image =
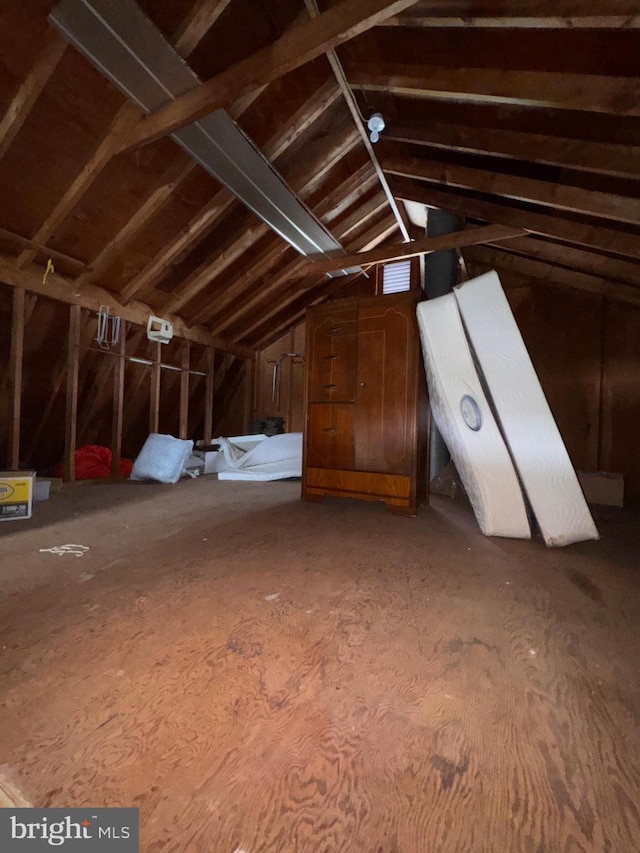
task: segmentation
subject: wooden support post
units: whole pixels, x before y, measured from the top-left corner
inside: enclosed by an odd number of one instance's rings
[[[10,396],[11,401],[8,458],[9,469],[18,470],[20,461],[20,443],[22,387],[24,338],[25,316],[25,291],[21,288],[16,288],[13,293],[12,324],[11,335],[10,368],[9,378],[11,391]]]
[[[160,342],[154,342],[152,350],[152,357],[150,395],[149,420],[149,433],[157,433],[159,429],[160,398],[161,378],[161,373],[162,345]]]
[[[190,366],[190,341],[184,340],[181,344],[181,363],[180,386],[179,430],[179,439],[186,439],[188,436],[189,393],[190,383],[190,376],[189,372]]]
[[[114,359],[114,375],[112,421],[112,459],[111,472],[112,476],[118,476],[122,454],[122,439],[124,407],[125,362],[127,329],[126,322],[121,320],[120,331],[120,336],[118,344],[118,357]]]
[[[78,393],[79,363],[81,320],[82,310],[80,306],[72,305],[69,310],[69,324],[67,358],[66,408],[65,427],[64,478],[66,482],[75,482],[75,458],[77,427]]]
[[[203,438],[205,445],[210,444],[212,440],[213,414],[214,375],[215,350],[210,347],[207,350],[207,357],[205,387],[204,418],[204,433]]]

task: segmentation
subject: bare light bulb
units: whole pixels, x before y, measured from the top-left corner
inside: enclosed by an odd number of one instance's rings
[[[368,119],[367,126],[370,133],[370,141],[375,144],[380,139],[380,133],[385,129],[385,123],[382,114],[378,113],[375,113]]]

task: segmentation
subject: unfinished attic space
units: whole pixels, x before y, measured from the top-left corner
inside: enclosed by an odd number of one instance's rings
[[[635,0],[1,0],[0,22],[0,849],[215,853],[637,853],[640,845],[640,9]]]

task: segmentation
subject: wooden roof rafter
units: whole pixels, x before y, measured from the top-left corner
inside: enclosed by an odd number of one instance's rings
[[[384,156],[382,162],[386,171],[391,174],[416,180],[431,182],[505,198],[530,202],[562,211],[569,211],[626,223],[640,224],[640,207],[635,197],[584,189],[580,187],[536,179],[443,161],[434,161],[426,158],[406,156],[399,153]]]
[[[0,159],[2,158],[15,139],[41,93],[56,69],[67,47],[66,41],[55,31],[49,30],[46,35],[44,45],[31,71],[19,87],[0,122]]]
[[[602,221],[579,217],[563,216],[561,210],[552,211],[525,203],[521,204],[497,197],[481,197],[467,193],[463,190],[436,183],[431,184],[417,180],[391,177],[390,184],[397,197],[448,210],[459,215],[468,216],[485,221],[516,227],[551,238],[557,238],[577,246],[592,247],[634,258],[640,258],[640,240],[638,234],[605,225]]]
[[[20,287],[26,290],[70,305],[88,309],[95,313],[103,306],[110,307],[112,314],[137,325],[146,326],[149,315],[155,313],[147,304],[136,303],[126,306],[120,304],[115,294],[95,285],[87,286],[82,293],[74,293],[72,281],[57,273],[50,273],[44,282],[41,269],[34,266],[18,268],[11,258],[0,254],[0,280],[13,287]],[[252,359],[256,356],[253,351],[245,347],[236,345],[232,340],[210,334],[207,330],[197,326],[189,326],[178,316],[165,316],[167,320],[173,324],[176,336],[198,343],[224,350],[244,359]]]
[[[618,176],[640,178],[640,146],[625,145],[509,130],[422,121],[413,125],[396,123],[385,134],[385,139],[402,143],[440,148],[447,150],[490,155]]]
[[[298,271],[307,263],[306,259],[296,259],[277,275],[269,281],[267,285],[255,291],[252,300],[241,308],[235,303],[232,311],[224,318],[219,319],[210,327],[218,329],[218,333],[225,331],[233,336],[240,331],[238,322],[242,323],[242,338],[249,336],[254,329],[265,323],[276,313],[280,313],[305,289],[309,295],[314,287],[325,281],[325,276],[321,274],[305,287],[297,280]],[[368,226],[367,230],[348,244],[347,249],[366,251],[386,239],[397,230],[397,221],[391,213],[385,212],[382,217]],[[343,286],[346,279],[341,276],[340,280]],[[247,316],[247,311],[251,311],[251,317]]]
[[[471,103],[517,104],[633,116],[640,116],[640,100],[637,78],[534,70],[506,70],[494,68],[471,67],[447,68],[436,66],[356,62],[350,59],[345,64],[348,79],[352,87],[371,92],[389,92],[406,97],[455,99]]]
[[[506,243],[495,245],[491,242],[485,245],[490,249],[496,249],[516,256],[538,260],[581,273],[585,273],[613,283],[635,286],[640,294],[640,261],[633,261],[552,241],[542,239],[530,235],[519,238],[515,238]]]
[[[531,279],[544,281],[582,291],[589,292],[634,305],[640,307],[640,287],[611,282],[601,277],[538,260],[521,256],[516,256],[492,247],[474,247],[463,251],[466,262],[480,263],[485,267],[517,273]]]
[[[44,248],[51,237],[73,210],[104,169],[121,148],[124,141],[138,123],[142,115],[140,108],[129,102],[125,102],[113,118],[107,133],[93,154],[80,170],[64,194],[56,203],[31,240],[39,248]],[[183,27],[179,27],[174,37],[174,47],[183,58],[187,58],[195,49],[208,30],[206,18],[201,14],[198,21],[198,26],[192,28],[188,39],[184,38]],[[36,256],[37,252],[35,248],[24,249],[18,259],[18,266],[23,267],[30,263]],[[209,9],[211,25],[216,19],[215,10]],[[182,42],[182,50],[179,46],[178,42]]]
[[[300,288],[295,281],[290,286],[279,310],[274,305],[267,315],[262,317],[262,321],[253,325],[250,338],[261,349],[283,334],[287,328],[301,322],[309,305],[316,304],[335,294],[350,284],[365,272],[348,276],[330,279],[323,277],[314,283],[310,289]],[[361,235],[361,241],[351,245],[351,250],[359,246],[362,251],[372,250],[395,233],[397,233],[397,224],[394,217],[387,215]]]
[[[236,236],[235,243],[230,236],[228,245],[222,244],[184,281],[171,294],[166,306],[166,310],[176,311],[182,309],[187,303],[204,290],[218,277],[225,274],[225,269],[260,239],[271,232],[269,227],[261,222],[257,222]],[[303,199],[322,181],[335,162],[340,160],[357,142],[356,134],[341,137],[336,145],[327,147],[326,142],[321,140],[323,164],[313,169],[311,161],[313,156],[309,151],[309,159],[302,163],[300,171],[293,175],[285,173],[284,177],[291,190]],[[290,135],[290,143],[295,139]],[[274,234],[274,240],[280,241]]]
[[[350,255],[343,259],[309,261],[300,268],[297,274],[300,278],[327,273],[341,269],[342,265],[353,266],[366,266],[403,260],[440,250],[457,249],[467,246],[512,239],[526,235],[524,230],[496,225],[465,228],[461,231],[437,237],[429,237],[398,245],[394,245]]]
[[[234,279],[226,282],[224,295],[214,293],[199,309],[193,316],[196,321],[202,321],[211,324],[220,321],[221,312],[225,312],[229,304],[234,303],[235,313],[243,313],[255,299],[254,287],[277,262],[279,258],[289,257],[292,252],[285,252],[285,247],[276,240],[271,251],[265,253],[263,261],[257,259],[257,263]],[[324,220],[328,214],[338,217],[343,208],[355,202],[360,196],[364,187],[371,187],[377,180],[368,161],[354,175],[352,180],[335,188],[323,197],[322,201],[315,207],[315,214]],[[274,273],[269,282],[269,286],[275,286],[291,277],[297,269],[305,263],[305,258],[295,257],[292,261],[288,262],[283,269]],[[340,223],[335,228],[340,240],[345,238]],[[349,233],[354,229],[350,220],[345,226],[345,233]],[[369,217],[360,221],[366,223]]]
[[[139,121],[137,127],[124,142],[124,149],[145,145],[182,127],[220,108],[224,108],[256,87],[275,80],[311,61],[337,45],[349,40],[375,26],[382,20],[412,5],[416,0],[352,0],[342,0],[311,21],[303,21],[291,28],[272,44],[198,86]]]
[[[164,270],[178,258],[190,251],[221,219],[236,202],[235,198],[229,190],[221,188],[211,200],[193,218],[183,233],[179,234],[128,283],[123,290],[121,296],[125,304],[160,278]],[[281,126],[271,139],[263,147],[263,155],[273,162],[308,129],[340,96],[333,83],[329,82],[313,93],[304,107],[299,108],[285,125]],[[191,286],[188,282],[178,296],[182,297]],[[183,305],[191,296],[184,300],[180,299]]]

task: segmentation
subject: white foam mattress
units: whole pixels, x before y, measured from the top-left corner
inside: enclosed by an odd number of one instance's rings
[[[417,314],[433,417],[450,452],[471,503],[480,528],[485,535],[526,538],[531,536],[524,501],[514,468],[480,383],[466,338],[454,295],[447,295],[418,304]]]
[[[497,274],[492,271],[455,288],[455,297],[470,341],[480,366],[500,425],[544,539],[548,545],[556,546],[599,537],[568,454],[536,374]]]

